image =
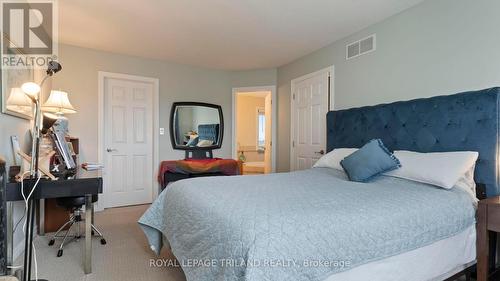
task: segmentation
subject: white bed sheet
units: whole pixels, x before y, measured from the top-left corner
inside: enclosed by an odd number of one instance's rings
[[[476,258],[476,233],[475,224],[460,233],[447,239],[441,240],[427,246],[394,256],[365,264],[343,272],[332,275],[323,281],[362,281],[366,280],[375,281],[434,281],[443,280],[459,272],[473,263]]]

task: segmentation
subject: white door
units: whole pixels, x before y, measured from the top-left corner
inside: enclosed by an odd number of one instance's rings
[[[104,122],[105,162],[106,180],[104,189],[106,201],[106,207],[115,207],[151,203],[153,190],[153,162],[153,84],[125,79],[106,78],[104,83]]]
[[[302,79],[292,81],[294,91],[293,96],[292,119],[292,170],[301,170],[311,168],[314,163],[326,152],[326,115],[329,108],[328,104],[329,100],[329,71],[324,71],[312,76]]]

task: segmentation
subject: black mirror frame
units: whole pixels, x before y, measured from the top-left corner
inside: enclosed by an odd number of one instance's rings
[[[177,150],[194,151],[209,151],[215,149],[220,149],[222,145],[223,138],[224,132],[224,119],[223,117],[222,106],[208,103],[196,102],[174,102],[171,108],[169,124],[170,134],[170,138],[173,149]],[[220,122],[219,127],[220,133],[218,138],[217,145],[206,147],[194,147],[180,146],[176,144],[174,136],[174,127],[173,123],[174,119],[175,111],[178,106],[202,106],[207,107],[214,108],[218,110]]]

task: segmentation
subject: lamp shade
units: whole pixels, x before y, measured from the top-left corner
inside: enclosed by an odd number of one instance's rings
[[[59,118],[59,116],[49,113],[44,113],[43,116],[42,128],[41,130],[42,134],[47,134],[48,130],[52,127]]]
[[[42,110],[48,112],[53,112],[57,114],[65,114],[76,113],[76,111],[69,101],[67,92],[62,91],[52,90],[49,97],[46,102],[42,105]]]
[[[10,92],[10,94],[6,102],[6,107],[7,109],[19,112],[20,111],[25,112],[29,112],[31,109],[32,102],[31,101],[21,88],[12,88]]]

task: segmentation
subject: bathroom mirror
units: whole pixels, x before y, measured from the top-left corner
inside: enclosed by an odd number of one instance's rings
[[[221,106],[212,104],[195,102],[177,102],[172,105],[170,120],[170,131],[171,141],[174,149],[193,151],[199,151],[216,149],[221,147],[223,136],[223,116]]]

